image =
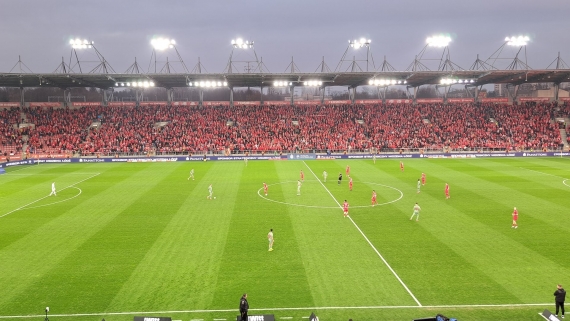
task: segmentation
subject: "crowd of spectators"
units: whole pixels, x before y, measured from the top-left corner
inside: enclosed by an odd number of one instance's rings
[[[0,109],[0,156],[6,157],[22,151],[23,144],[22,139],[23,131],[19,130],[19,126],[21,121],[21,113],[19,108],[6,108],[4,109]]]
[[[22,135],[28,135],[27,147],[31,153],[80,153],[84,155],[98,154],[182,152],[191,154],[229,151],[238,152],[343,151],[379,149],[384,150],[415,149],[479,150],[483,148],[507,150],[533,149],[538,150],[561,148],[562,142],[557,124],[553,120],[555,113],[570,114],[570,105],[557,106],[549,103],[517,105],[458,103],[450,104],[336,105],[278,106],[193,107],[179,106],[106,107],[92,106],[73,109],[42,108],[6,109],[0,110],[0,145],[22,145]],[[22,112],[26,122],[36,125],[17,130],[13,125],[21,123]]]

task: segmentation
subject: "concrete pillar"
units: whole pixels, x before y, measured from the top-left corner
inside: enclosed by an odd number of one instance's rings
[[[174,92],[173,88],[167,88],[166,95],[167,93],[167,105],[170,106],[172,105],[172,101],[174,100]]]
[[[71,107],[71,92],[70,88],[65,88],[64,91],[64,107]]]
[[[230,107],[233,107],[234,105],[234,94],[233,87],[230,87]]]
[[[20,87],[20,107],[25,107],[25,89],[24,87]]]
[[[201,87],[199,90],[199,106],[202,106],[203,104],[203,90]]]

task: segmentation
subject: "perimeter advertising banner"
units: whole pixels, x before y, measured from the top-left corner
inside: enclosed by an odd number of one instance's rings
[[[192,101],[175,101],[171,103],[173,107],[174,106],[198,106],[199,104],[198,102]]]
[[[320,101],[294,101],[294,105],[298,106],[315,105],[320,104]]]
[[[103,104],[100,102],[72,102],[71,105],[75,107],[86,106],[100,106]],[[111,104],[110,102],[109,104]]]
[[[388,99],[387,101],[386,99],[386,104],[407,104],[412,103],[412,100],[410,99]]]
[[[29,105],[29,107],[61,107],[63,103],[59,102],[30,102]]]
[[[0,107],[19,107],[20,105],[20,103],[18,102],[0,102]]]
[[[416,99],[416,102],[419,103],[443,103],[443,98],[428,98],[424,99]]]
[[[284,106],[290,105],[290,101],[265,101],[264,104],[267,105]]]
[[[483,103],[493,102],[496,103],[507,103],[509,102],[509,98],[505,97],[501,97],[497,98],[481,98],[479,101]]]
[[[355,103],[358,104],[382,104],[382,100],[378,99],[371,99],[369,100],[356,100]]]
[[[150,163],[197,161],[237,161],[243,161],[245,156],[206,156],[199,156],[167,157],[136,157],[114,158],[51,158],[15,161],[0,163],[0,168],[24,165],[53,163],[57,164],[66,163]],[[469,159],[478,158],[501,157],[570,157],[570,152],[513,152],[509,153],[503,152],[490,153],[486,152],[469,152],[465,153],[446,153],[424,154],[401,154],[397,153],[387,154],[377,154],[376,158],[380,159],[435,158]],[[350,154],[346,155],[342,154],[323,155],[311,154],[287,154],[289,155],[253,156],[247,156],[247,160],[315,160],[352,159],[373,159],[373,154]]]
[[[108,105],[110,107],[134,107],[136,106],[136,102],[109,102]]]
[[[260,101],[234,101],[234,106],[258,106],[260,105]]]
[[[349,100],[328,100],[324,102],[326,103],[324,104],[329,105],[340,105],[351,104],[351,101]],[[318,101],[317,103],[319,103]]]
[[[474,102],[474,99],[472,98],[449,98],[448,97],[447,102],[452,103],[470,103]]]
[[[228,107],[230,106],[230,102],[228,101],[204,101],[203,104],[203,106],[221,106]]]
[[[144,102],[139,102],[139,106],[166,106],[167,104],[167,102],[163,101],[146,101]]]
[[[550,101],[550,98],[548,97],[521,97],[517,99],[519,100],[517,101],[522,102],[527,102],[531,101],[540,102],[545,102]]]

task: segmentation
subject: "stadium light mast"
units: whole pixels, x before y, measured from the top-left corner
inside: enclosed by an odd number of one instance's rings
[[[530,37],[521,35],[519,36],[505,37],[503,43],[485,62],[494,67],[496,62],[499,60],[504,60],[511,61],[509,65],[504,70],[520,70],[525,72],[525,81],[527,80],[528,70],[531,69],[527,62],[526,46],[530,41]],[[511,84],[515,86],[510,86],[507,84],[505,89],[510,97],[514,100],[518,97],[519,84]],[[509,47],[518,48],[514,57],[502,57],[501,55],[506,48]],[[501,79],[497,82],[509,82],[510,77]],[[524,54],[524,62],[519,57],[520,53]],[[514,87],[514,91],[511,93],[510,88]]]
[[[70,39],[69,43],[71,47],[71,52],[67,71],[70,73],[74,71],[73,67],[78,67],[80,73],[83,73],[81,62],[86,63],[99,63],[96,67],[92,69],[89,73],[98,73],[109,74],[109,71],[116,73],[114,70],[106,60],[104,56],[98,51],[94,44],[94,42],[86,39],[75,38],[77,39]],[[87,50],[92,49],[95,51],[98,61],[80,61],[79,57],[77,53],[78,50]],[[74,64],[72,65],[73,58],[75,58]]]
[[[239,38],[231,40],[232,49],[230,55],[229,60],[224,73],[233,73],[233,69],[235,68],[234,63],[241,63],[245,64],[244,69],[245,73],[256,72],[261,67],[257,54],[255,50],[254,41],[244,40],[242,38]],[[252,50],[254,60],[233,60],[235,50],[242,51]],[[254,67],[251,66],[254,65]]]
[[[151,68],[154,63],[154,69],[153,73],[169,73],[176,72],[173,67],[167,56],[166,58],[165,65],[158,72],[157,66],[158,62],[157,57],[157,51],[165,51],[169,49],[174,49],[177,56],[178,61],[182,66],[185,73],[190,73],[177,49],[175,40],[167,38],[154,38],[151,40],[152,52],[150,62],[149,61],[148,73],[151,73]]]
[[[533,69],[528,66],[527,62],[527,58],[526,47],[530,40],[529,36],[524,36],[519,36],[505,37],[503,44],[484,62],[489,64],[494,67],[497,60],[511,60],[511,63],[507,66],[506,70],[524,70]],[[502,58],[501,54],[506,47],[518,47],[515,57],[508,57]],[[519,54],[524,53],[524,62],[519,58]]]
[[[344,53],[335,70],[335,72],[340,72],[343,64],[346,62],[350,63],[348,68],[344,71],[348,71],[350,69],[351,72],[355,72],[359,71],[361,72],[366,71],[368,73],[370,62],[374,71],[376,69],[373,56],[371,50],[371,39],[361,38],[358,40],[348,40],[348,45]],[[366,50],[366,59],[357,60],[355,55],[352,60],[347,60],[346,56],[350,49],[358,50],[365,48]],[[366,62],[365,70],[362,69],[358,64],[359,61],[362,62]]]
[[[446,71],[465,70],[459,66],[451,61],[450,55],[449,44],[453,39],[448,35],[437,35],[426,38],[426,43],[422,50],[416,55],[414,60],[408,67],[405,71],[431,71],[422,61],[438,61],[438,71]],[[439,59],[435,58],[424,58],[424,54],[425,54],[428,48],[443,48],[443,51]]]

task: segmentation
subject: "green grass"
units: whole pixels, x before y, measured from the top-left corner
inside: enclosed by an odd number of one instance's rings
[[[504,159],[429,159],[405,160],[406,170],[401,173],[398,160],[310,161],[250,161],[247,167],[243,162],[154,163],[41,165],[11,168],[0,180],[0,318],[30,316],[24,319],[40,319],[45,307],[50,306],[50,320],[132,320],[132,316],[144,314],[172,316],[174,320],[236,318],[240,295],[247,291],[252,314],[269,313],[302,321],[313,311],[323,320],[409,320],[439,313],[462,320],[537,320],[540,310],[554,308],[552,293],[557,283],[570,286],[570,196],[570,160],[558,158]],[[355,190],[349,191],[346,176],[339,187],[335,178],[350,164]],[[511,215],[514,205],[520,210],[519,229],[511,229]],[[415,201],[423,208],[419,222],[409,221]],[[266,235],[270,228],[274,228],[275,250],[268,253]],[[306,173],[301,196],[296,196],[296,183],[301,169]],[[346,198],[351,205],[350,219],[344,218],[339,206]],[[428,183],[416,194],[416,181],[425,171]],[[369,207],[372,189],[376,189],[381,206]],[[47,198],[52,181],[56,183],[59,195]],[[208,184],[213,184],[215,200],[206,200]],[[269,184],[268,201],[262,197],[262,182]],[[448,182],[452,198],[446,201],[443,190]],[[190,169],[194,167],[196,180],[187,180]],[[323,169],[330,173],[327,182],[321,182]],[[385,259],[397,277],[375,251]]]

